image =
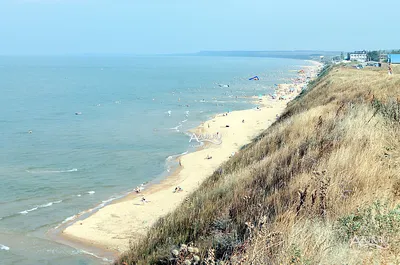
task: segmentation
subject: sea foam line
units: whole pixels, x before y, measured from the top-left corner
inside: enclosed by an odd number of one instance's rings
[[[180,156],[182,156],[188,154],[188,151],[186,151],[180,154],[174,155],[172,155],[168,156],[166,160],[169,161]]]
[[[71,168],[73,169],[61,170],[26,170],[26,172],[31,173],[37,174],[42,173],[42,174],[49,173],[65,173],[76,172],[79,170],[76,168]]]
[[[113,261],[114,260],[110,260],[106,258],[98,256],[96,254],[83,250],[79,250],[80,253],[86,254],[102,260],[103,261],[112,263]]]
[[[58,225],[53,229],[57,229],[59,228],[63,225],[69,222],[75,221],[76,219],[81,217],[82,215],[89,214],[96,210],[98,210],[102,208],[107,204],[115,200],[122,198],[125,195],[120,195],[122,196],[114,196],[109,199],[101,201],[103,202],[93,208],[91,208],[87,210],[82,211],[79,213],[69,217],[65,219]],[[88,194],[93,194],[96,192],[94,191],[89,191]]]
[[[0,244],[0,250],[2,250],[9,251],[10,249],[10,247]]]
[[[175,130],[179,132],[179,128],[182,127],[182,124],[180,124],[177,126],[172,128],[168,128],[171,130]]]
[[[54,204],[58,204],[62,202],[62,200],[57,201],[51,202],[50,202],[42,205],[36,206],[30,209],[19,212],[21,214],[25,215],[29,213],[30,212],[35,211],[41,208],[46,208],[52,206]]]

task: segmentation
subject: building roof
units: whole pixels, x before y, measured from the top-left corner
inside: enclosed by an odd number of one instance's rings
[[[365,51],[356,51],[349,53],[352,54],[367,54],[367,51],[363,50]]]

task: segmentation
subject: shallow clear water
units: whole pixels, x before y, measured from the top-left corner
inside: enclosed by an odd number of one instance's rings
[[[0,57],[0,264],[101,264],[102,260],[90,256],[72,248],[55,243],[46,238],[46,231],[57,226],[67,218],[127,192],[143,182],[153,181],[167,174],[172,165],[167,158],[191,150],[186,130],[198,126],[200,122],[209,118],[215,113],[252,107],[249,100],[243,97],[271,93],[274,83],[281,83],[294,76],[296,70],[309,63],[297,60],[260,58],[199,57]],[[258,74],[260,81],[249,81],[248,78]],[[230,84],[225,87],[217,84]]]

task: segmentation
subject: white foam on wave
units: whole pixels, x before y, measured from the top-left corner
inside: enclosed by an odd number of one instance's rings
[[[76,172],[79,170],[76,168],[71,168],[73,169],[61,170],[26,170],[26,172],[31,173],[39,174],[39,173],[43,174],[48,173],[65,173]]]
[[[46,204],[40,205],[39,208],[43,208],[52,206],[54,204],[58,204],[62,202],[62,200],[60,200],[58,201],[50,202]]]
[[[188,121],[188,120],[189,119],[186,119],[180,122],[184,123]]]
[[[57,229],[62,225],[70,221],[72,221],[78,217],[78,215],[75,215],[68,217],[61,222],[60,224],[55,227],[55,229]]]
[[[87,193],[93,195],[91,194],[95,194],[95,191],[88,191]]]
[[[180,154],[175,155],[171,155],[167,157],[166,161],[171,161],[171,160],[180,156],[182,156],[188,154],[188,151],[186,151]]]
[[[105,262],[109,262],[111,263],[115,261],[108,259],[104,257],[101,257],[93,253],[87,251],[81,250],[79,250],[80,253],[89,255],[94,257],[100,259]]]
[[[34,211],[38,209],[38,207],[35,207],[33,208],[19,212],[22,214],[28,214],[30,212]]]
[[[36,206],[33,208],[19,212],[21,214],[25,215],[29,213],[30,212],[35,211],[41,208],[44,208],[52,206],[54,204],[58,204],[62,202],[62,200],[60,200],[58,201],[50,202],[48,203],[37,206]]]
[[[62,225],[63,224],[73,220],[78,217],[78,215],[75,215],[68,217],[62,221]]]
[[[179,124],[178,126],[171,128],[169,128],[169,129],[178,131],[179,133],[179,128],[182,127],[182,124]]]
[[[103,200],[101,204],[100,204],[94,209],[98,209],[103,207],[107,204],[117,199],[116,197],[111,197],[111,198],[107,200]]]
[[[0,244],[0,250],[2,250],[9,251],[10,249],[10,247]]]

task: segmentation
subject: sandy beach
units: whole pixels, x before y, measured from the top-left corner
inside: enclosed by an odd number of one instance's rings
[[[110,251],[120,253],[128,250],[130,241],[135,240],[145,235],[149,228],[162,216],[172,211],[192,192],[224,162],[237,152],[242,146],[249,143],[255,137],[270,126],[284,110],[288,102],[298,95],[309,80],[315,77],[320,64],[316,63],[314,67],[304,67],[304,72],[299,73],[299,78],[290,84],[282,84],[277,87],[275,95],[267,95],[260,98],[254,97],[255,107],[251,109],[220,114],[216,115],[213,119],[207,121],[191,131],[198,138],[213,138],[213,142],[208,142],[198,151],[184,155],[179,158],[181,165],[173,174],[159,183],[152,185],[139,193],[133,193],[126,197],[102,208],[86,219],[74,222],[62,232],[62,237],[67,240],[71,240],[102,248]],[[182,191],[174,192],[176,187],[181,187]],[[197,140],[193,138],[192,143],[197,145]],[[143,196],[146,201],[142,201]]]

